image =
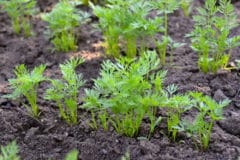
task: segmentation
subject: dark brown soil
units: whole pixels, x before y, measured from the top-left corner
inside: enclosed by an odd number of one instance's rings
[[[89,114],[79,108],[79,124],[75,126],[69,126],[59,118],[57,109],[53,104],[43,100],[43,92],[47,86],[43,84],[39,91],[39,104],[41,111],[40,119],[37,121],[28,116],[25,109],[20,103],[8,100],[1,97],[9,92],[7,79],[14,77],[13,70],[15,66],[23,63],[31,68],[42,63],[47,64],[47,69],[46,74],[52,77],[60,77],[58,65],[67,59],[72,56],[83,56],[87,61],[78,68],[78,72],[82,72],[87,82],[85,87],[92,87],[92,78],[96,78],[99,72],[100,66],[103,60],[103,50],[99,43],[102,39],[101,34],[97,32],[92,32],[93,28],[89,25],[84,25],[79,33],[80,36],[78,52],[65,54],[56,52],[51,49],[51,44],[44,36],[44,31],[47,25],[35,16],[34,21],[34,26],[35,36],[27,39],[17,36],[12,32],[9,17],[4,13],[0,11],[0,121],[0,145],[4,145],[15,139],[20,148],[20,155],[22,160],[46,160],[50,158],[54,160],[62,160],[65,154],[75,147],[79,150],[79,159],[84,160],[117,160],[129,150],[132,160],[240,160],[240,73],[237,71],[224,71],[216,75],[208,74],[206,75],[200,72],[197,67],[197,53],[193,52],[188,45],[178,49],[174,55],[174,61],[175,67],[168,68],[168,77],[165,84],[175,84],[179,86],[179,92],[184,92],[192,90],[203,92],[213,97],[217,100],[221,100],[227,97],[232,100],[231,104],[224,110],[225,119],[219,122],[214,126],[209,149],[205,152],[197,150],[192,141],[183,135],[179,135],[178,141],[174,143],[163,134],[167,132],[164,125],[159,126],[152,138],[149,140],[142,138],[130,138],[119,135],[112,130],[105,132],[101,129],[94,131],[88,126]],[[184,35],[192,30],[194,24],[190,19],[183,17],[181,11],[170,16],[169,29],[169,33],[176,41],[189,43],[189,39],[183,39]],[[39,5],[42,11],[48,11],[57,0],[39,1]],[[231,63],[236,59],[240,59],[240,48],[236,48],[233,52]],[[148,125],[143,124],[139,137],[148,136],[144,131]],[[240,1],[234,4],[237,12],[240,18]],[[234,30],[233,35],[240,35],[240,26]],[[197,0],[194,5],[201,5]],[[81,91],[80,95],[83,96],[84,92]]]

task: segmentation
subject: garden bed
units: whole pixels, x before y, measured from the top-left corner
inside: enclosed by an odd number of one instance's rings
[[[130,138],[118,134],[112,129],[106,133],[102,128],[96,131],[89,127],[88,122],[90,118],[90,113],[80,109],[78,113],[79,120],[79,124],[71,127],[59,117],[58,108],[53,104],[43,99],[43,92],[49,84],[45,83],[40,86],[38,103],[41,111],[40,117],[37,121],[29,116],[24,106],[20,103],[2,98],[2,96],[10,92],[8,88],[8,79],[14,77],[13,69],[18,65],[22,63],[31,68],[40,64],[47,64],[47,69],[45,74],[51,77],[56,78],[60,77],[59,65],[70,57],[77,56],[82,56],[86,61],[77,68],[78,73],[82,73],[86,81],[85,88],[91,88],[93,84],[92,78],[96,78],[99,74],[100,66],[104,59],[104,51],[100,44],[103,39],[100,32],[94,32],[93,27],[89,24],[84,25],[79,33],[80,38],[78,42],[78,51],[71,53],[59,53],[51,50],[52,46],[48,40],[44,37],[44,32],[46,25],[38,16],[34,18],[34,26],[35,36],[29,38],[25,38],[15,35],[12,30],[10,20],[6,13],[1,12],[0,15],[0,122],[0,145],[4,145],[15,139],[20,148],[20,155],[23,160],[46,160],[50,158],[55,160],[61,160],[71,149],[75,148],[79,150],[79,159],[86,160],[111,160],[120,159],[128,150],[133,160],[151,160],[155,159],[172,160],[191,160],[195,159],[218,160],[236,160],[240,158],[240,76],[239,70],[226,71],[222,71],[217,74],[204,74],[197,68],[197,54],[187,45],[175,50],[173,63],[175,67],[167,68],[168,72],[165,84],[176,84],[179,88],[178,92],[183,93],[187,91],[200,91],[212,97],[216,100],[222,100],[227,97],[233,102],[223,110],[225,119],[220,121],[214,126],[208,151],[197,150],[192,140],[183,134],[179,134],[176,142],[172,142],[166,135],[166,125],[162,124],[158,126],[150,140],[146,140],[147,130],[147,123],[142,124],[138,138]],[[174,40],[190,44],[190,39],[183,39],[184,35],[190,32],[193,28],[193,21],[189,18],[185,18],[181,12],[178,11],[169,17],[169,33]],[[49,3],[39,3],[41,10],[48,10],[56,2],[52,0],[48,0]],[[240,59],[240,47],[233,50],[230,62]],[[234,4],[239,18],[240,16],[240,1]],[[240,35],[240,26],[231,33],[234,35]],[[84,97],[84,91],[80,90],[80,97]],[[197,0],[194,5],[199,6],[200,4]],[[164,116],[164,112],[159,114]]]

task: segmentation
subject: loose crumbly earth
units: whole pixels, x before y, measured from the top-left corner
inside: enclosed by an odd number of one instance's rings
[[[80,38],[78,42],[79,48],[77,52],[64,54],[53,51],[50,42],[45,38],[44,31],[46,28],[46,24],[40,20],[39,16],[34,18],[34,28],[35,36],[27,39],[15,35],[12,30],[8,16],[1,9],[0,16],[0,125],[0,145],[4,145],[15,139],[20,148],[20,155],[22,160],[46,160],[50,158],[54,160],[62,160],[65,154],[75,147],[79,150],[79,160],[117,160],[129,150],[132,160],[240,160],[240,75],[239,71],[225,71],[215,75],[209,74],[205,75],[198,70],[197,65],[197,54],[190,49],[189,44],[189,39],[183,38],[185,34],[190,32],[193,27],[193,22],[188,18],[183,17],[183,14],[179,11],[170,16],[169,29],[170,34],[176,41],[188,43],[183,47],[179,48],[174,54],[174,61],[175,67],[168,69],[168,73],[166,85],[174,83],[179,86],[179,92],[183,93],[191,90],[200,91],[213,97],[217,100],[221,100],[227,97],[232,100],[231,104],[225,108],[224,113],[225,119],[215,124],[211,138],[209,149],[204,152],[197,150],[191,140],[183,134],[179,134],[177,142],[172,142],[166,135],[166,125],[162,124],[157,128],[155,133],[152,138],[148,140],[141,138],[130,138],[119,135],[112,129],[105,133],[101,128],[97,131],[92,130],[88,125],[88,121],[91,117],[86,111],[79,109],[79,124],[75,126],[69,126],[59,118],[58,111],[56,107],[53,103],[43,100],[43,94],[48,84],[42,84],[39,90],[39,105],[41,110],[41,114],[39,120],[35,120],[28,116],[25,109],[20,103],[8,100],[1,97],[9,92],[7,79],[14,77],[13,70],[16,65],[23,63],[32,68],[35,66],[43,63],[47,65],[46,75],[56,78],[61,76],[58,65],[67,59],[72,56],[83,56],[87,61],[78,68],[78,72],[83,74],[87,82],[85,87],[89,88],[93,85],[92,79],[98,76],[101,64],[104,59],[103,52],[101,45],[102,37],[100,33],[94,31],[90,24],[83,26],[80,32],[78,31]],[[58,0],[49,0],[43,1],[39,0],[38,4],[41,11],[49,11]],[[141,128],[139,137],[146,137],[148,125],[144,123]],[[240,59],[240,48],[236,48],[233,52],[231,62],[236,59]],[[240,17],[240,1],[234,4],[239,17]],[[240,26],[233,31],[233,35],[240,35]],[[202,4],[196,0],[194,4],[198,6]],[[83,90],[81,90],[80,97],[84,96]]]

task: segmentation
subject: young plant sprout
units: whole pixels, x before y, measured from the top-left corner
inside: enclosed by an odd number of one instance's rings
[[[179,8],[179,1],[175,0],[163,0],[161,1],[152,1],[152,7],[158,11],[158,15],[163,16],[163,27],[164,25],[163,33],[164,31],[163,36],[161,41],[158,41],[157,39],[156,44],[157,48],[160,55],[161,63],[163,65],[165,65],[166,61],[166,57],[167,49],[168,45],[170,47],[172,46],[170,45],[169,44],[170,41],[174,42],[168,34],[168,14],[172,13]],[[181,46],[180,43],[176,46],[179,47]],[[171,48],[171,50],[176,50],[173,48]]]
[[[20,98],[22,96],[26,97],[30,106],[29,106],[26,104],[24,104],[24,105],[32,116],[36,118],[37,117],[39,116],[39,109],[37,105],[37,90],[40,83],[41,82],[45,80],[45,78],[43,75],[43,73],[45,69],[45,65],[41,65],[37,67],[35,67],[31,73],[27,70],[24,64],[21,65],[16,67],[15,71],[16,79],[11,79],[9,80],[10,86],[10,88],[14,90],[13,93],[5,96],[3,97],[14,99]]]
[[[109,0],[108,2],[109,4],[105,7],[91,5],[93,9],[94,13],[99,19],[99,26],[103,33],[106,45],[106,53],[108,56],[112,56],[117,58],[120,57],[121,50],[122,52],[123,50],[127,57],[132,58],[136,56],[138,52],[137,47],[137,42],[141,43],[141,51],[145,50],[147,46],[155,34],[161,30],[162,19],[157,17],[153,18],[149,18],[149,15],[152,10],[151,3],[150,1],[140,0],[131,0],[127,1],[123,0]]]
[[[31,31],[31,24],[30,22],[31,16],[35,14],[36,12],[36,0],[1,0],[0,3],[0,5],[2,5],[4,10],[6,11],[11,19],[12,26],[15,33],[19,35],[21,32],[22,29],[24,34],[27,37],[31,36],[32,32]]]
[[[89,15],[88,14],[77,9],[75,5],[78,3],[72,3],[66,0],[61,0],[53,9],[50,13],[43,14],[42,19],[47,22],[48,22],[49,26],[49,33],[48,33],[54,46],[57,51],[64,51],[62,52],[75,51],[77,48],[77,44],[76,46],[77,41],[77,37],[75,33],[75,28],[80,26],[82,24],[86,23],[88,19]]]
[[[219,6],[216,6],[216,0],[205,0],[205,8],[198,8],[199,15],[195,16],[194,15],[195,29],[187,36],[191,37],[192,44],[192,48],[197,51],[199,55],[198,64],[199,68],[205,73],[211,72],[216,73],[219,69],[226,68],[233,48],[240,45],[240,36],[236,36],[230,37],[231,30],[237,26],[238,26],[236,12],[235,14],[234,8],[230,1],[226,0],[219,0]]]
[[[164,36],[162,40],[163,41],[157,41],[155,42],[157,49],[160,54],[160,58],[162,63],[160,64],[165,65],[166,61],[166,52],[165,52],[168,47],[169,47],[170,51],[170,65],[174,64],[173,63],[173,54],[176,49],[180,47],[185,45],[185,43],[179,43],[174,41],[170,36],[166,37]]]
[[[16,143],[16,141],[14,141],[10,143],[6,146],[1,146],[0,160],[20,160],[20,157],[17,155],[19,151],[18,147]]]
[[[190,14],[192,10],[192,6],[193,0],[181,0],[180,5],[183,11],[185,17],[189,17],[189,13]]]
[[[92,124],[96,129],[98,124],[96,118],[99,118],[101,125],[107,130],[110,124],[113,126],[118,133],[133,137],[137,135],[142,121],[145,116],[149,117],[151,125],[150,134],[153,133],[155,127],[161,122],[161,118],[155,116],[158,107],[165,102],[167,97],[162,85],[166,74],[165,71],[150,72],[159,67],[160,62],[155,51],[148,51],[141,56],[138,60],[134,59],[124,58],[118,59],[116,64],[108,60],[103,63],[101,73],[100,72],[101,77],[95,80],[93,89],[87,89],[84,107],[92,112]]]
[[[53,79],[50,80],[52,84],[51,88],[47,89],[45,97],[45,99],[55,101],[59,109],[61,117],[65,120],[66,120],[68,124],[77,124],[77,118],[78,98],[78,91],[81,86],[83,86],[84,82],[82,79],[82,75],[81,74],[77,75],[75,72],[76,67],[84,62],[84,60],[80,58],[76,58],[78,59],[74,59],[68,60],[65,64],[61,64],[60,66],[63,77],[63,80]]]
[[[170,97],[167,102],[166,104],[168,116],[167,121],[168,130],[170,137],[171,135],[174,141],[176,140],[177,132],[178,131],[176,127],[177,126],[180,124],[181,120],[181,114],[185,112],[190,109],[192,108],[190,99],[188,95],[175,95],[171,97]]]
[[[193,99],[195,106],[194,106],[199,112],[195,119],[193,123],[184,120],[181,126],[181,130],[186,131],[193,139],[197,148],[199,143],[201,150],[205,150],[208,148],[212,130],[214,123],[219,120],[223,119],[223,114],[222,116],[223,108],[228,105],[229,105],[230,101],[231,100],[225,99],[225,100],[218,103],[214,100],[208,96],[203,96],[202,93],[196,93],[190,93]]]

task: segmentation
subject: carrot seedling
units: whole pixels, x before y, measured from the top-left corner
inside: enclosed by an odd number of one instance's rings
[[[11,79],[9,80],[10,86],[10,88],[14,90],[13,93],[5,96],[3,97],[14,99],[20,98],[22,96],[26,97],[30,106],[29,106],[26,104],[24,104],[24,105],[32,116],[36,118],[37,117],[39,116],[39,109],[37,103],[37,90],[40,83],[45,80],[45,76],[44,78],[43,73],[44,71],[46,66],[45,65],[41,65],[37,67],[35,67],[31,73],[27,70],[24,64],[21,65],[16,67],[15,71],[16,79]]]
[[[165,65],[166,61],[167,47],[172,47],[172,45],[170,45],[169,46],[170,40],[172,44],[174,42],[168,34],[168,15],[172,13],[179,8],[179,1],[175,0],[164,0],[160,1],[153,1],[151,4],[154,9],[157,10],[158,15],[162,17],[163,17],[163,33],[162,40],[160,41],[156,40],[156,46],[158,51],[160,55],[161,63],[163,65]],[[177,45],[173,45],[179,47],[181,46],[179,42]],[[176,50],[173,48],[171,48],[172,51]],[[172,58],[172,53],[171,56]]]
[[[138,51],[138,41],[141,46],[139,51],[145,51],[149,43],[153,38],[161,29],[162,19],[158,17],[150,18],[150,14],[152,10],[151,3],[150,1],[140,0],[131,0],[127,1],[123,0],[109,0],[108,3],[109,3],[106,7],[91,5],[93,9],[94,13],[99,19],[99,27],[103,34],[105,40],[106,46],[106,55],[111,56],[118,58],[121,56],[122,51],[125,53],[126,57],[133,58],[137,55]]]
[[[81,25],[87,22],[89,16],[87,13],[77,9],[75,5],[78,3],[72,3],[68,1],[64,0],[61,0],[53,9],[50,13],[43,14],[42,19],[47,22],[48,22],[49,26],[49,28],[48,35],[56,50],[66,52],[71,51],[75,51],[77,48],[77,44],[76,46],[77,41],[77,37],[75,33],[75,29]]]
[[[167,119],[167,123],[169,136],[171,136],[175,142],[177,134],[177,130],[178,131],[175,127],[179,125],[181,121],[181,117],[182,113],[186,112],[187,110],[191,109],[192,105],[191,106],[191,101],[188,95],[174,95],[167,100],[166,105],[168,118]]]
[[[216,7],[216,0],[206,0],[204,8],[198,8],[198,15],[194,16],[195,27],[193,31],[186,36],[191,37],[192,45],[193,50],[197,51],[199,56],[198,61],[198,65],[201,70],[205,73],[211,72],[216,73],[219,69],[223,69],[227,67],[229,59],[231,55],[232,49],[240,45],[240,36],[236,36],[230,37],[231,30],[238,26],[236,12],[235,14],[234,7],[229,0],[219,0],[220,5]]]
[[[78,91],[81,86],[83,86],[84,82],[82,79],[82,75],[80,74],[76,74],[75,70],[78,65],[82,64],[84,60],[80,58],[76,59],[74,59],[68,60],[65,64],[61,64],[60,67],[63,76],[63,80],[55,79],[50,79],[52,85],[51,88],[47,89],[45,96],[45,99],[55,101],[59,109],[61,117],[69,124],[77,124],[77,118],[78,98]]]
[[[214,100],[208,96],[203,96],[202,93],[194,92],[195,93],[190,93],[190,95],[193,99],[194,108],[196,108],[197,109],[199,113],[198,114],[193,122],[190,122],[186,120],[180,125],[180,129],[187,132],[190,137],[194,140],[196,147],[200,146],[201,150],[205,150],[208,148],[211,135],[213,126],[216,121],[223,119],[223,114],[222,116],[223,108],[230,104],[230,100],[226,99],[218,103]]]
[[[118,133],[133,137],[137,135],[144,116],[148,116],[150,120],[151,126],[149,133],[152,134],[156,126],[161,122],[161,118],[156,116],[156,111],[160,104],[166,101],[167,97],[163,88],[163,84],[166,73],[165,71],[158,70],[155,72],[151,72],[159,67],[160,61],[155,51],[149,51],[141,55],[140,59],[130,59],[125,57],[118,59],[116,63],[109,61],[105,61],[102,65],[102,69],[100,73],[101,77],[95,80],[93,89],[87,89],[86,94],[84,107],[92,112],[93,116],[92,122],[96,128],[98,124],[98,119],[100,120],[100,124],[107,130],[111,124]]]
[[[21,32],[22,29],[24,34],[27,37],[31,36],[32,32],[31,31],[31,25],[30,20],[32,15],[36,13],[36,0],[1,0],[0,3],[0,5],[2,5],[4,10],[6,11],[11,19],[12,26],[15,33],[19,35]]]

